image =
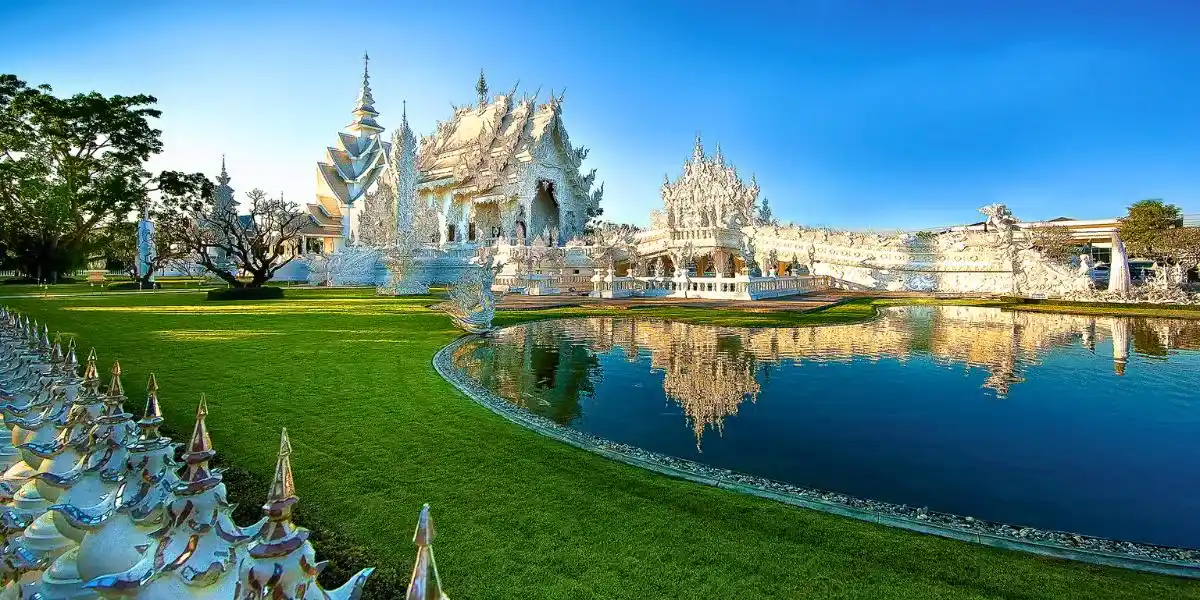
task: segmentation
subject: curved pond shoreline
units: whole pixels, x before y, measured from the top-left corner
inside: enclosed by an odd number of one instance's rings
[[[907,506],[875,501],[787,484],[656,453],[617,443],[568,428],[509,403],[478,383],[455,366],[450,358],[457,349],[479,336],[463,336],[440,350],[433,358],[433,367],[440,375],[473,400],[511,421],[546,436],[605,457],[672,477],[732,490],[789,504],[922,533],[1047,556],[1149,572],[1200,579],[1200,551],[1110,540],[1102,538],[1009,525]]]

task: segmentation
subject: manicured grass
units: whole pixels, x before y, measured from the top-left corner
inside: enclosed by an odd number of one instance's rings
[[[438,527],[435,549],[446,592],[455,600],[534,598],[642,598],[921,599],[1144,599],[1200,598],[1200,583],[1039,558],[885,528],[650,474],[538,436],[480,407],[438,377],[429,364],[434,353],[459,335],[445,316],[425,308],[438,298],[375,298],[370,290],[289,290],[285,301],[205,302],[200,294],[127,295],[5,300],[98,350],[104,369],[114,357],[121,360],[131,405],[140,411],[141,389],[149,370],[157,373],[166,420],[174,432],[189,432],[198,395],[206,392],[210,405],[209,427],[219,454],[250,473],[231,483],[233,499],[252,508],[262,503],[273,468],[280,426],[288,426],[303,523],[337,539],[341,561],[328,572],[337,575],[371,564],[381,567],[369,588],[370,598],[397,598],[412,565],[412,530],[421,504],[431,502]],[[804,319],[843,322],[875,313],[870,301],[856,301]],[[578,309],[500,314],[502,323],[587,313]],[[691,319],[706,318],[684,309],[655,309]]]
[[[1142,317],[1155,317],[1185,319],[1200,319],[1200,311],[1195,308],[1176,308],[1150,305],[1134,307],[1128,306],[1087,306],[1079,304],[1064,304],[1043,303],[1039,304],[1016,304],[1010,305],[1010,309],[1033,312],[1061,313],[1091,315]]]
[[[868,320],[874,317],[877,312],[870,299],[855,299],[847,302],[810,312],[796,311],[753,312],[741,310],[663,306],[646,306],[624,307],[590,306],[548,309],[543,310],[499,311],[493,323],[499,325],[507,325],[537,319],[589,316],[652,317],[704,325],[739,327],[785,327],[824,324],[841,324]]]

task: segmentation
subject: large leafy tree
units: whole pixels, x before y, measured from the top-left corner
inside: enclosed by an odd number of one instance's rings
[[[1158,198],[1138,201],[1129,207],[1127,216],[1122,219],[1119,229],[1119,234],[1131,255],[1157,260],[1171,258],[1165,242],[1169,229],[1183,227],[1182,209],[1172,204],[1167,204]]]
[[[202,175],[167,171],[154,175],[143,168],[151,156],[162,152],[161,131],[152,127],[150,122],[162,114],[151,106],[157,101],[150,95],[107,96],[94,92],[58,98],[47,85],[31,87],[14,75],[0,73],[0,240],[4,260],[27,274],[42,279],[52,279],[64,271],[82,266],[105,241],[104,229],[150,201],[156,193],[177,195],[201,189],[207,181]]]

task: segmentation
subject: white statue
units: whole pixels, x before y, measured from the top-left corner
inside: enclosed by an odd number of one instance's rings
[[[1120,295],[1127,295],[1132,290],[1132,283],[1128,261],[1128,256],[1123,242],[1115,232],[1112,236],[1112,255],[1108,291]]]
[[[491,331],[496,305],[498,301],[491,289],[496,274],[503,267],[503,263],[496,264],[493,255],[489,252],[485,252],[471,262],[478,266],[474,273],[451,289],[448,301],[438,306],[451,317],[455,325],[469,333],[477,334]]]
[[[1094,261],[1090,254],[1080,254],[1079,257],[1078,275],[1089,275],[1094,267]]]
[[[997,232],[1004,234],[1010,233],[1017,221],[1010,210],[1004,204],[996,203],[984,207],[978,210],[987,217],[987,225]]]

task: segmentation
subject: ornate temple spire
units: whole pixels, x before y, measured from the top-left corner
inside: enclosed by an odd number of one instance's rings
[[[432,546],[435,531],[429,504],[425,504],[421,511],[413,540],[419,549],[409,585],[405,598],[407,600],[449,600],[441,589],[440,578],[437,571]]]
[[[702,142],[700,133],[698,130],[695,137],[695,143],[693,151],[693,159],[697,161],[703,160],[705,156]]]
[[[725,163],[723,154],[720,143],[717,141],[715,148],[714,161],[719,165],[724,165]]]
[[[390,174],[396,194],[396,239],[404,245],[411,243],[410,235],[414,227],[413,218],[417,205],[416,194],[416,182],[420,174],[417,165],[417,141],[407,120],[405,100],[401,124],[399,128],[393,131],[391,142]]]
[[[369,83],[369,55],[364,52],[364,67],[362,83],[357,100],[355,108],[352,112],[354,120],[347,129],[360,135],[369,135],[373,133],[380,133],[384,129],[374,120],[379,114],[373,105],[374,100]]]
[[[215,219],[226,211],[235,210],[234,193],[233,188],[229,185],[231,178],[227,172],[225,155],[222,154],[220,174],[216,177],[217,186],[213,189],[213,217]]]

